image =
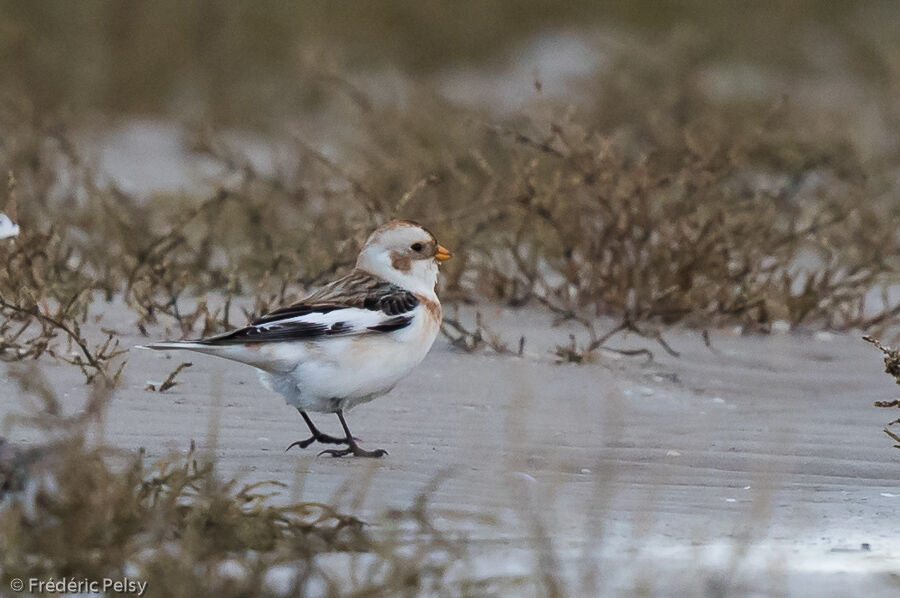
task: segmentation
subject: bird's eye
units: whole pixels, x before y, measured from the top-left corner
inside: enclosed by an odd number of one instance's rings
[[[415,243],[411,245],[411,249],[414,251],[418,252],[422,250],[423,246],[421,243]]]

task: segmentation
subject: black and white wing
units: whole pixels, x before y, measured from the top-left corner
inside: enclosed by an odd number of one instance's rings
[[[363,271],[358,270],[322,288],[294,304],[275,310],[256,319],[248,326],[220,335],[197,341],[206,345],[225,345],[303,340],[323,340],[332,337],[395,332],[410,325],[413,317],[412,313],[419,304],[419,299],[412,293]]]

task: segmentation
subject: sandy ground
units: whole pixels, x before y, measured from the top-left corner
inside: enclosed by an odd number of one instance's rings
[[[546,313],[480,307],[491,329],[515,345],[520,335],[527,337],[524,357],[459,353],[440,338],[424,363],[389,395],[348,413],[349,424],[367,448],[387,448],[389,456],[380,461],[317,457],[314,449],[282,451],[291,442],[307,435],[301,418],[278,397],[259,386],[253,369],[202,355],[130,351],[123,387],[118,391],[106,420],[105,440],[124,449],[146,448],[151,458],[187,447],[191,439],[217,455],[222,472],[250,481],[274,479],[290,484],[282,499],[334,501],[374,519],[387,508],[408,506],[439,474],[448,475],[430,497],[440,525],[466,531],[477,556],[473,576],[529,572],[536,561],[539,529],[548,530],[555,557],[575,596],[646,588],[648,595],[894,596],[900,594],[900,544],[895,525],[900,496],[900,453],[880,430],[893,413],[871,407],[873,400],[893,398],[896,388],[882,372],[879,353],[854,335],[775,334],[767,337],[740,337],[729,331],[713,332],[710,350],[695,331],[669,330],[665,336],[682,357],[670,357],[646,340],[630,338],[617,345],[653,348],[655,361],[602,354],[596,364],[556,365],[549,349],[568,338],[568,328],[554,328]],[[87,391],[76,368],[46,361],[42,366],[72,409],[78,409]],[[133,317],[122,309],[105,307],[101,325],[118,329],[130,344],[147,340],[131,334]],[[180,385],[162,395],[144,390],[148,381],[161,381],[182,360],[195,364],[179,376]],[[3,377],[0,416],[23,409],[15,383]],[[16,442],[38,442],[35,432],[15,427],[2,432]],[[326,432],[338,433],[336,417],[319,414],[314,418]],[[490,523],[462,515],[491,515]]]

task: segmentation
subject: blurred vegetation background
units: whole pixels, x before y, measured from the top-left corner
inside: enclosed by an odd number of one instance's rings
[[[764,333],[778,320],[797,326],[876,330],[889,325],[900,311],[896,290],[900,177],[900,10],[896,3],[807,0],[783,2],[552,2],[548,0],[388,2],[47,1],[34,3],[0,1],[0,169],[13,175],[3,206],[17,198],[25,236],[5,261],[21,265],[0,280],[18,319],[43,297],[84,318],[94,290],[110,299],[121,293],[140,317],[141,332],[160,313],[176,316],[184,336],[239,324],[208,311],[187,319],[177,307],[179,296],[254,297],[251,313],[262,311],[348,267],[367,231],[393,216],[421,220],[457,251],[444,270],[442,298],[540,305],[591,328],[591,349],[608,337],[593,332],[591,318],[605,314],[621,318],[620,330],[648,333],[645,324],[682,322],[697,326],[733,323]],[[173,176],[175,187],[154,184],[187,163],[202,173],[202,185]],[[127,157],[145,182],[131,186],[113,171]],[[43,234],[28,249],[27,234]]]
[[[3,0],[0,4],[0,76],[4,92],[22,94],[42,108],[95,109],[115,114],[166,114],[181,117],[188,106],[221,123],[259,123],[283,110],[299,110],[316,100],[302,74],[314,60],[354,72],[391,66],[412,77],[424,77],[454,67],[480,68],[502,59],[535,35],[559,29],[584,33],[623,32],[653,43],[677,33],[691,39],[694,68],[729,61],[756,64],[767,69],[801,75],[839,66],[877,86],[895,86],[898,35],[895,4],[844,0],[764,1],[749,3],[684,0],[677,2],[610,2],[582,0],[561,3],[550,0],[373,1],[217,2],[210,0],[108,0],[23,2]]]

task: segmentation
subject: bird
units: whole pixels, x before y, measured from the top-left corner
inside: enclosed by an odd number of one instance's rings
[[[363,245],[352,271],[291,304],[262,315],[244,327],[203,339],[152,343],[141,348],[160,350],[187,350],[232,360],[257,368],[261,385],[280,394],[289,406],[297,408],[312,436],[289,444],[286,451],[294,447],[306,448],[313,443],[347,445],[342,449],[323,450],[318,455],[368,457],[378,458],[388,454],[384,449],[364,450],[350,431],[344,413],[354,407],[386,394],[424,359],[436,339],[442,320],[442,307],[435,291],[439,263],[451,258],[451,253],[436,240],[433,234],[413,220],[393,220],[374,230]],[[317,428],[307,412],[336,413],[345,437],[326,435]]]

